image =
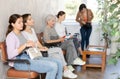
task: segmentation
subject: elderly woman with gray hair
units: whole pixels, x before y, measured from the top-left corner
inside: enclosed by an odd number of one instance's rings
[[[73,41],[69,40],[71,41],[66,41],[64,37],[62,37],[60,38],[55,29],[54,26],[56,22],[56,17],[55,16],[50,14],[50,16],[49,14],[46,18],[46,26],[44,30],[44,37],[43,35],[44,39],[43,37],[45,43],[49,44],[50,43],[58,43],[56,42],[62,43],[58,46],[64,50],[66,50],[66,53],[65,58],[67,62],[67,65],[83,65],[86,63],[80,59],[77,55],[77,54]],[[55,47],[54,45],[53,47]]]

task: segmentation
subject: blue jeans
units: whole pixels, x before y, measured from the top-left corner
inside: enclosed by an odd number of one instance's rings
[[[22,54],[18,56],[17,55],[17,59],[28,59],[30,62],[31,63],[29,68],[28,69],[28,65],[24,63],[23,64],[19,63],[14,63],[14,68],[18,70],[29,70],[30,68],[31,71],[35,71],[39,73],[46,73],[46,79],[62,79],[62,74],[63,66],[61,60],[56,59],[48,57],[41,57],[34,60],[31,60],[27,54],[24,53]]]
[[[80,30],[81,36],[81,49],[84,50],[84,46],[86,49],[89,44],[89,40],[92,30],[92,26],[90,24],[90,27],[87,27],[83,25]]]

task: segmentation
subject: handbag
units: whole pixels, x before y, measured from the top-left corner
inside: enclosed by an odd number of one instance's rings
[[[42,53],[41,52],[38,48],[32,48],[34,47],[26,49],[27,54],[28,54],[31,59],[35,59],[41,57],[42,57]]]
[[[42,53],[43,58],[44,57],[48,57],[48,51],[41,51]]]

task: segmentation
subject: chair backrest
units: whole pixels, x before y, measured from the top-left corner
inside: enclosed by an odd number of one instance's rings
[[[2,54],[1,59],[4,63],[7,62],[8,57],[7,54],[6,50],[6,46],[5,42],[0,42],[0,48],[2,52],[0,53],[2,53],[1,56]]]
[[[43,32],[39,33],[37,33],[37,37],[39,41],[42,45],[44,45],[43,38]],[[65,55],[66,54],[66,50],[63,50],[63,54]]]
[[[39,33],[37,33],[37,36],[40,43],[43,44],[43,32]]]

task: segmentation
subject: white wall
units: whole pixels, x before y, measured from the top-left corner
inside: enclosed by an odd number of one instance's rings
[[[102,34],[101,35],[102,31],[101,31],[98,23],[94,22],[92,22],[92,32],[90,38],[90,45],[103,45],[104,44],[102,40],[101,42],[102,36],[101,38]],[[76,33],[80,33],[80,28],[81,28],[79,24],[79,23],[76,22],[72,20],[73,21],[65,22],[67,21],[63,22],[67,29],[67,32],[72,34]]]
[[[47,14],[55,14],[55,16],[57,12],[61,9],[60,7],[62,3],[62,0],[43,0],[45,1],[41,0],[0,0],[0,41],[3,41],[5,38],[5,34],[7,29],[8,23],[8,19],[11,14],[18,14],[31,13],[33,18],[35,21],[35,29],[37,33],[43,31],[44,25],[45,25],[44,23],[44,19]]]

